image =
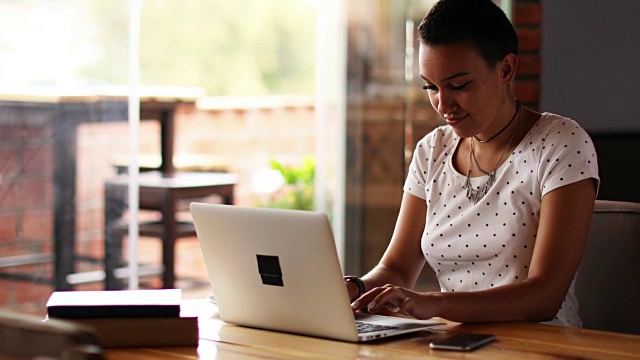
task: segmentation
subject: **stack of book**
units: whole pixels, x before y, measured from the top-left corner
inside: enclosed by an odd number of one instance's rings
[[[181,308],[181,289],[161,289],[157,290],[125,290],[103,291],[57,291],[52,294],[47,303],[47,318],[63,319],[92,327],[98,332],[102,347],[143,347],[166,346],[192,346],[198,344],[198,322],[197,313],[189,313]]]

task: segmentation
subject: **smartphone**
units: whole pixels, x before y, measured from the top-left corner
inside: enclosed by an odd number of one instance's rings
[[[454,335],[444,339],[434,341],[430,343],[430,348],[437,349],[468,351],[473,350],[495,340],[495,336],[488,334],[460,333]]]

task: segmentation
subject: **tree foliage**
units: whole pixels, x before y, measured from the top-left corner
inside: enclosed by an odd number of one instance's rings
[[[312,94],[314,90],[315,36],[315,10],[308,1],[296,0],[191,0],[185,1],[163,0],[148,0],[144,2],[141,19],[140,52],[141,82],[146,85],[203,86],[209,95],[261,95],[278,93],[301,94]],[[83,76],[113,83],[126,83],[128,74],[128,1],[121,0],[115,1],[92,0],[89,14],[94,20],[95,29],[93,42],[98,54],[95,60],[83,69]]]

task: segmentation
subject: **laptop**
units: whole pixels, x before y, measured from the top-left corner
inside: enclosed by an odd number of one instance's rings
[[[444,323],[427,320],[419,320],[389,316],[354,313],[351,307],[336,249],[335,242],[328,218],[325,213],[310,211],[243,207],[239,206],[201,203],[190,203],[190,210],[220,317],[227,323],[263,329],[352,342],[367,341],[427,329]]]

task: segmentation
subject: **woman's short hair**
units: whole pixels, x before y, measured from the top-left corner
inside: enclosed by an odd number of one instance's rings
[[[476,46],[482,56],[490,67],[494,66],[509,53],[518,54],[518,39],[515,29],[503,11],[494,3],[490,0],[439,0],[424,18],[418,28],[420,41],[427,45],[443,45],[460,42],[468,42]]]

